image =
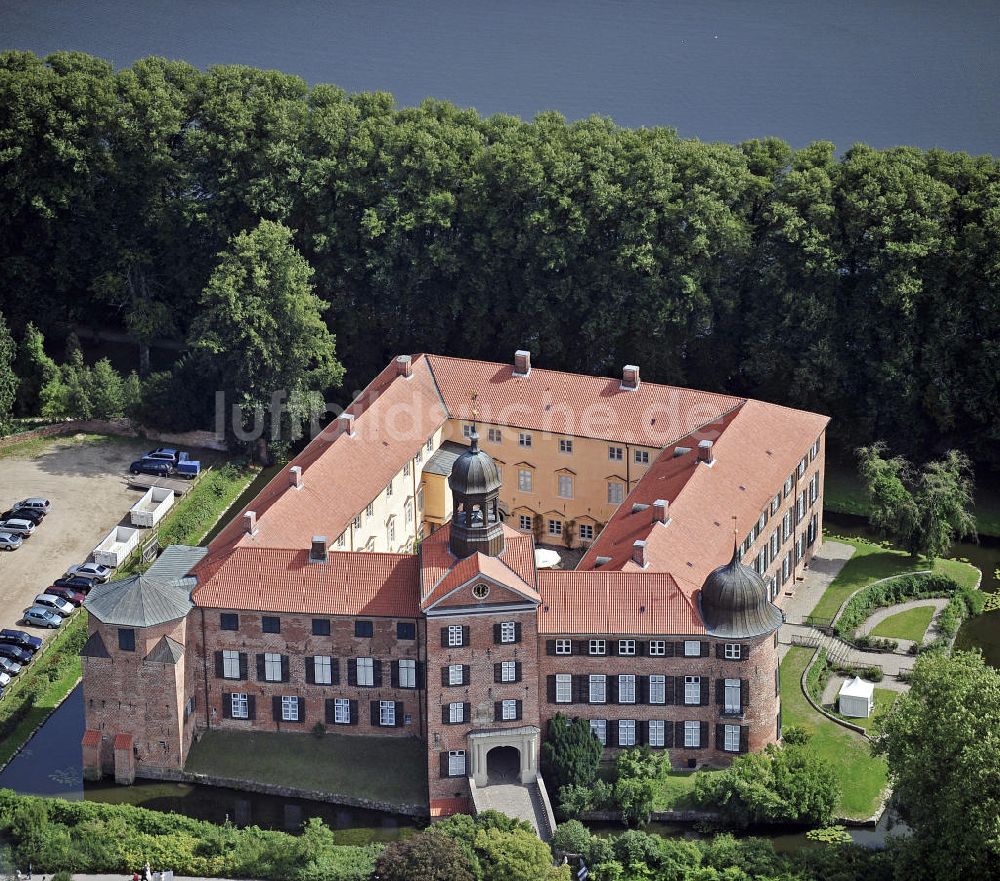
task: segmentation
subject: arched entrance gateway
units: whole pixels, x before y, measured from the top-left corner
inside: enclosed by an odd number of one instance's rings
[[[513,729],[481,731],[471,732],[468,737],[470,763],[469,772],[477,787],[482,787],[498,783],[533,783],[538,774],[538,753],[540,729],[535,726],[524,726]]]
[[[512,746],[497,746],[489,750],[487,754],[487,779],[489,784],[500,783],[516,783],[520,781],[520,772],[521,758],[519,749]]]

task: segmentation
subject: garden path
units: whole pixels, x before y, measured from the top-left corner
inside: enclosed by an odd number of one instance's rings
[[[935,611],[922,641],[927,642],[930,637],[937,635],[940,615],[950,600],[946,597],[936,598],[916,599],[877,610],[863,622],[858,631],[862,634],[867,635],[880,623],[891,616],[910,609],[922,606],[934,605]],[[907,652],[913,641],[902,639],[897,639],[900,651]]]

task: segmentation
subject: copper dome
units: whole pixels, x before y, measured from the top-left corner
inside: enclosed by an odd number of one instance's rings
[[[465,496],[479,496],[498,492],[502,483],[496,463],[489,454],[479,449],[478,442],[478,434],[473,427],[470,448],[454,461],[448,481],[451,490]]]
[[[783,613],[771,602],[767,585],[756,571],[740,562],[738,550],[734,549],[733,557],[729,563],[717,568],[706,578],[700,594],[701,611],[708,634],[722,638],[743,639],[759,637],[774,632],[784,621]]]

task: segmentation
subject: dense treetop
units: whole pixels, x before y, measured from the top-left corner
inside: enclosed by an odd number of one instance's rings
[[[202,70],[152,57],[122,70],[83,54],[6,52],[0,60],[0,299],[17,339],[30,319],[49,335],[74,322],[123,325],[145,339],[188,335],[216,259],[234,236],[271,220],[294,230],[294,245],[312,268],[316,295],[332,306],[323,316],[337,336],[339,357],[350,369],[344,389],[357,388],[396,353],[422,350],[507,360],[516,347],[531,348],[539,365],[616,374],[622,363],[639,363],[648,379],[740,393],[830,413],[837,442],[846,447],[883,437],[903,453],[961,448],[980,462],[1000,463],[1000,163],[993,157],[903,147],[880,151],[857,145],[838,157],[828,142],[795,151],[774,139],[731,145],[682,140],[671,129],[624,129],[597,117],[570,124],[554,113],[526,122],[507,116],[483,117],[436,100],[400,110],[386,93],[350,94],[273,71],[231,66]]]

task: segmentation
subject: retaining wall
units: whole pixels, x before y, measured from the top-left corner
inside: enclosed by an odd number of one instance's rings
[[[0,438],[0,450],[33,439],[78,433],[88,433],[107,434],[128,437],[143,437],[153,441],[183,447],[191,447],[224,451],[228,449],[226,443],[212,431],[167,432],[143,426],[135,426],[127,420],[67,420],[67,421]]]

